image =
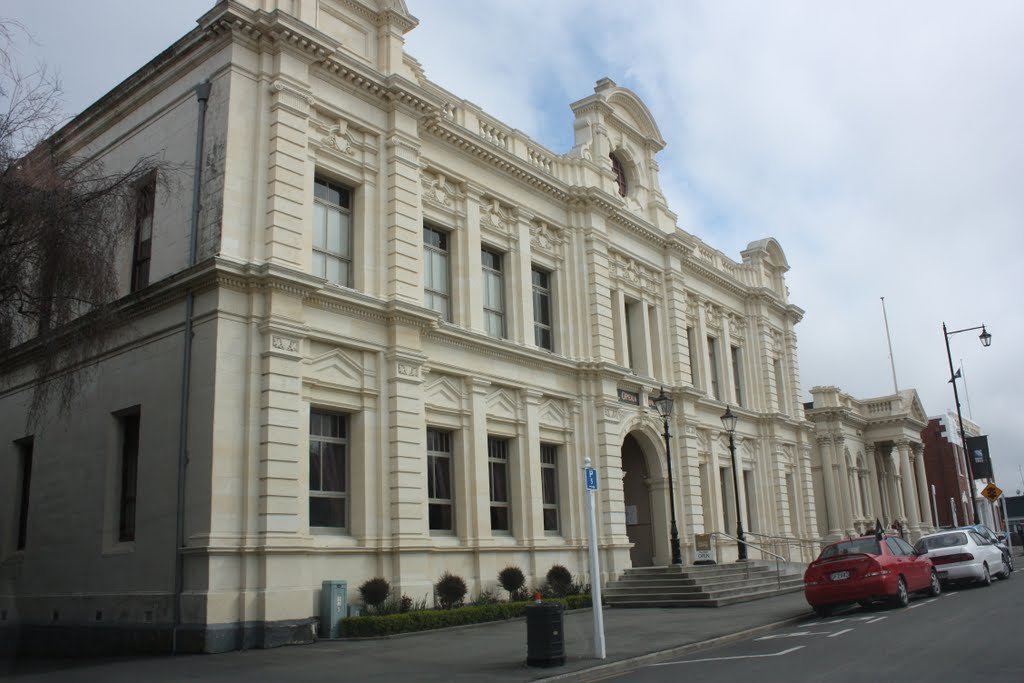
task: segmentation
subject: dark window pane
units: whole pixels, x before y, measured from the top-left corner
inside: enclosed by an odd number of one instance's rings
[[[507,467],[503,463],[489,462],[490,476],[490,497],[493,502],[508,502],[508,492]]]
[[[542,492],[544,504],[557,504],[557,483],[556,472],[554,468],[546,467],[542,469]]]
[[[535,327],[535,344],[539,347],[550,350],[553,350],[551,330],[540,327]]]
[[[320,445],[317,441],[310,444],[310,479],[309,488],[313,491],[318,491],[322,490]]]
[[[323,443],[321,448],[323,474],[321,490],[328,491],[345,492],[345,448],[343,444]]]
[[[140,418],[138,414],[122,417],[122,427],[121,482],[120,496],[119,529],[119,542],[135,541],[137,474]]]
[[[19,449],[21,457],[21,473],[18,530],[17,544],[16,549],[21,550],[26,548],[30,489],[32,472],[33,450],[34,443],[31,439],[19,443]]]
[[[346,527],[345,510],[345,498],[331,498],[311,496],[309,500],[310,504],[310,526],[319,527]]]
[[[452,508],[450,504],[437,504],[433,503],[429,505],[429,528],[432,530],[453,530],[452,517]]]
[[[557,509],[552,509],[548,508],[543,510],[544,528],[545,531],[557,531],[559,530]]]
[[[490,509],[491,527],[492,531],[510,531],[509,512],[509,507],[491,507]]]

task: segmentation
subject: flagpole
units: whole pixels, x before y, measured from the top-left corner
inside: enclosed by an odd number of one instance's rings
[[[883,313],[883,317],[885,325],[886,336],[888,345],[889,354],[894,386],[894,393],[898,394],[899,393],[892,348],[891,339],[885,306],[884,297],[880,297]]]

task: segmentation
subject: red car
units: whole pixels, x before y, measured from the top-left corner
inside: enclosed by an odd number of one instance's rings
[[[941,593],[940,582],[931,560],[916,551],[901,538],[868,536],[835,543],[824,548],[818,558],[808,566],[804,576],[805,597],[818,616],[828,616],[835,606],[856,602],[865,607],[876,600],[884,600],[897,607],[908,605],[910,593],[923,592],[935,597]]]

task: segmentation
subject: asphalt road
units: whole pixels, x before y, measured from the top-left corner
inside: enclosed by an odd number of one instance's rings
[[[1024,572],[1016,572],[1010,580],[996,581],[989,587],[948,588],[937,598],[915,598],[907,609],[853,607],[826,619],[810,618],[805,622],[752,639],[659,662],[627,673],[589,680],[619,683],[649,683],[699,679],[703,683],[734,683],[738,681],[839,683],[895,681],[902,683],[948,681],[984,681],[988,683],[1020,683],[1024,678]]]

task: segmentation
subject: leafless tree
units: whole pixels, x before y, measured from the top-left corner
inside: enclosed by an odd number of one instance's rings
[[[10,378],[15,369],[31,361],[37,380],[31,401],[30,422],[38,421],[51,401],[65,411],[83,384],[83,369],[120,326],[117,256],[133,234],[138,186],[155,171],[154,159],[141,159],[129,169],[108,170],[99,160],[73,154],[57,129],[63,121],[60,84],[44,66],[29,71],[21,70],[14,54],[12,38],[25,28],[14,22],[0,20],[0,378]]]

